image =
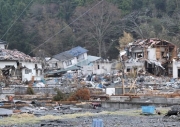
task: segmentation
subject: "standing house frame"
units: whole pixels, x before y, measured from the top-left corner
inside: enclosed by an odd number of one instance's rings
[[[156,38],[152,38],[148,39],[140,39],[131,43],[129,43],[126,47],[126,57],[124,58],[128,58],[125,63],[125,71],[132,71],[133,68],[139,69],[136,68],[143,69],[143,71],[148,72],[152,74],[157,76],[164,75],[172,76],[173,75],[172,68],[173,68],[172,65],[173,58],[177,57],[177,46],[174,44],[165,40],[161,40]]]

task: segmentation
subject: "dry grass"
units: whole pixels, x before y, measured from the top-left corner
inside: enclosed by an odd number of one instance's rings
[[[133,116],[140,116],[141,112],[140,108],[139,110],[135,109],[129,109],[131,110],[127,110],[111,111],[105,111],[98,113],[85,112],[72,114],[67,114],[59,116],[48,115],[39,117],[37,117],[32,114],[25,114],[27,113],[21,114],[15,114],[10,117],[8,117],[0,119],[0,125],[12,125],[17,124],[32,123],[36,123],[41,121],[42,120],[47,120],[64,119],[70,119],[78,117],[86,117],[90,116],[105,115],[116,115]],[[158,108],[159,111],[162,112],[162,116],[163,115],[170,109],[168,108]]]
[[[0,125],[7,125],[20,124],[29,123],[29,121],[32,121],[30,122],[35,123],[39,121],[35,118],[37,117],[32,114],[29,114],[25,113],[23,114],[14,114],[10,117],[8,117],[0,119]]]
[[[172,108],[169,107],[167,108],[158,108],[156,109],[162,113],[162,115],[164,115]]]

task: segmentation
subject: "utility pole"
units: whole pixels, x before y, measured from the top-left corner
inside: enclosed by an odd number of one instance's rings
[[[121,46],[119,42],[119,46],[120,58],[120,62],[122,66],[121,65],[122,73],[122,88],[123,96],[125,94],[124,83],[125,74],[124,73],[124,68],[125,64],[124,66],[124,61],[121,56]]]
[[[122,65],[121,69],[122,67],[122,86],[123,96],[125,94],[124,83],[124,76],[125,78],[124,71],[124,62],[121,57],[121,53],[120,56],[120,61]]]

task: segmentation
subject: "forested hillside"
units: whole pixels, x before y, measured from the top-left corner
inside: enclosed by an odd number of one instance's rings
[[[1,40],[6,41],[9,49],[17,49],[33,56],[51,56],[79,45],[89,50],[88,54],[100,56],[104,58],[116,59],[118,55],[118,51],[116,48],[118,44],[118,39],[123,36],[123,31],[132,34],[133,39],[148,38],[158,38],[170,41],[180,46],[180,1],[178,0],[0,0],[0,34]]]

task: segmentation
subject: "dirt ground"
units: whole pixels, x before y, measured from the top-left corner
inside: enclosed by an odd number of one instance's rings
[[[92,127],[94,119],[98,119],[102,120],[103,127],[173,127],[179,127],[180,125],[180,120],[177,118],[172,117],[164,118],[165,113],[170,109],[168,108],[159,108],[158,110],[162,112],[161,116],[156,114],[154,115],[142,115],[141,113],[141,109],[134,109],[106,110],[101,108],[99,109],[84,109],[80,111],[69,112],[65,112],[65,110],[62,112],[57,110],[53,110],[43,111],[44,115],[40,115],[38,116],[34,114],[29,114],[25,113],[21,114],[15,114],[11,115],[13,116],[0,118],[0,127]]]

